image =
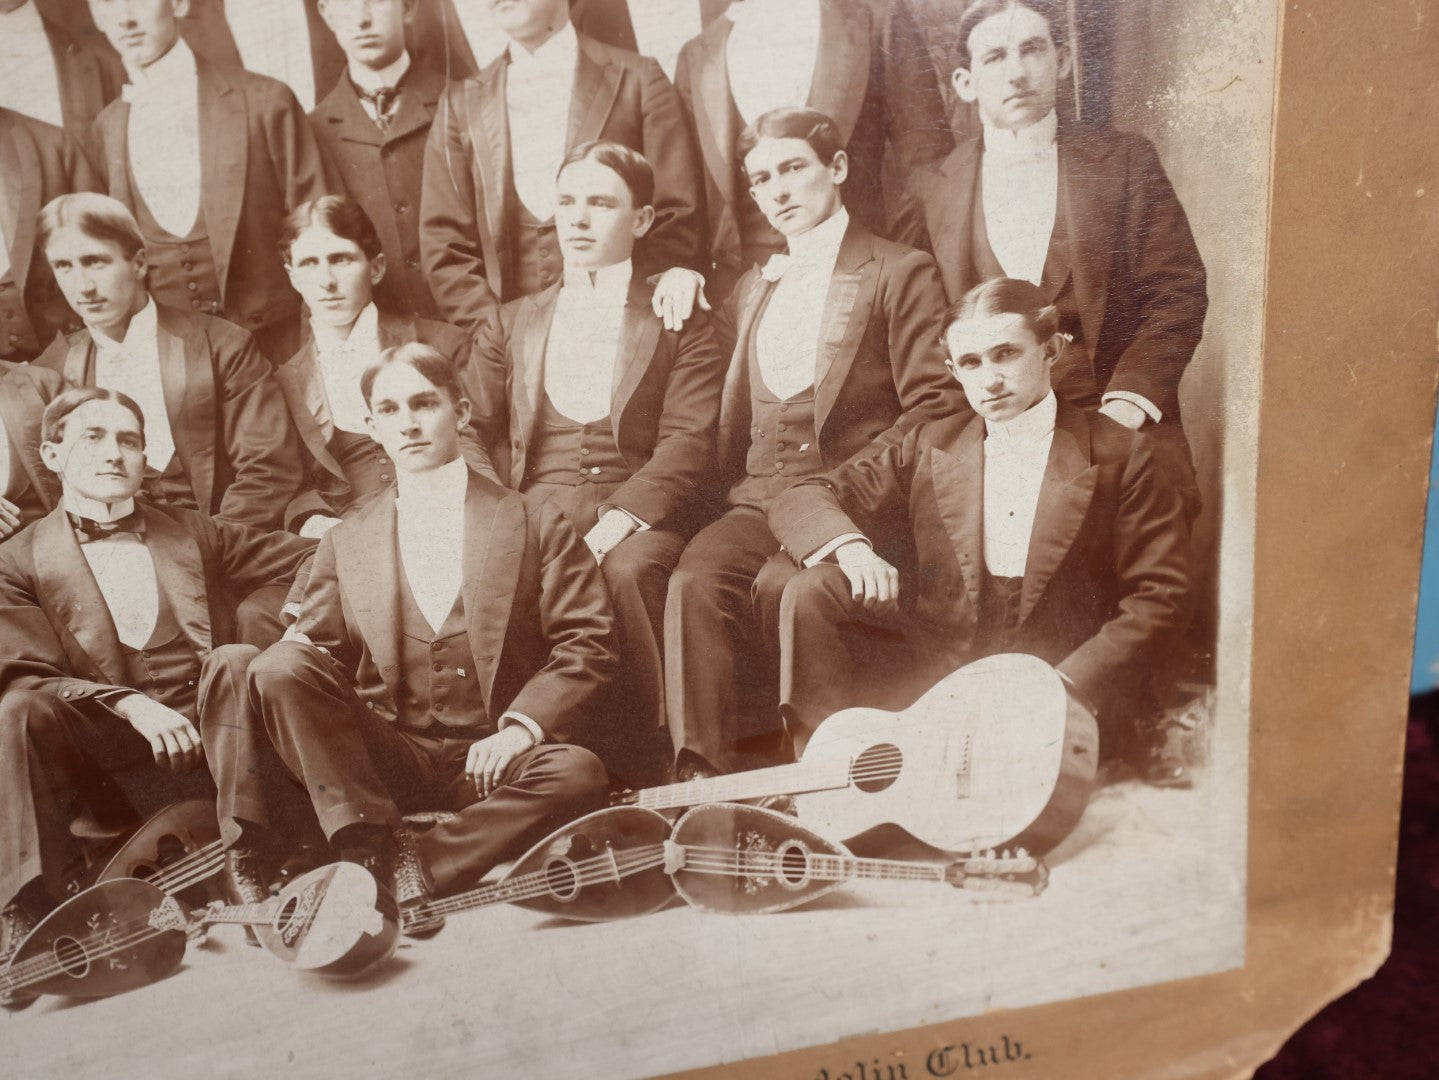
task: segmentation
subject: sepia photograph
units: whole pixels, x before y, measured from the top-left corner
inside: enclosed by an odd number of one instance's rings
[[[14,1076],[366,1076],[403,1068],[440,1076],[643,1078],[1232,970],[1245,965],[1255,516],[1278,5],[1189,0],[0,0],[0,1030]],[[836,1059],[798,1074],[836,1080],[919,1080],[1027,1058],[1021,1038],[904,1061]]]

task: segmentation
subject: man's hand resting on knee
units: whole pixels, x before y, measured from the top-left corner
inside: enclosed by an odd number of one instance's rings
[[[113,711],[124,719],[143,737],[149,742],[157,765],[167,765],[172,772],[184,772],[196,767],[203,759],[203,747],[199,733],[191,721],[182,714],[139,693],[126,696],[111,704]]]
[[[849,581],[854,599],[861,602],[864,608],[871,611],[898,601],[899,583],[897,570],[874,552],[868,544],[860,541],[852,541],[841,546],[834,553],[834,559]]]
[[[534,735],[522,724],[512,723],[496,734],[475,742],[469,749],[465,772],[473,783],[480,798],[486,798],[506,782],[518,757],[535,745]]]

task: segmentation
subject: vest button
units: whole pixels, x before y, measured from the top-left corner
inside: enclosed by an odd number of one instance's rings
[[[445,703],[442,701],[434,703],[434,709],[436,712],[440,712],[444,711],[445,707]]]
[[[193,269],[193,263],[189,260],[182,262],[182,269],[189,271]]]
[[[776,443],[776,449],[782,451],[786,449],[787,445],[783,442]]]
[[[202,302],[197,298],[192,298],[190,302],[192,307],[193,308],[198,309],[202,306]]]
[[[194,281],[188,281],[187,284],[187,289],[193,292],[198,290],[198,283]]]
[[[788,408],[787,404],[779,404],[779,411],[782,413],[787,412]]]
[[[587,448],[581,448],[580,453],[583,456],[587,456],[590,454],[590,450]]]
[[[438,673],[444,671],[444,664],[436,662],[432,665],[433,671]]]
[[[408,209],[407,203],[403,201],[399,201],[394,204],[394,209],[396,213],[405,213]]]
[[[365,706],[368,710],[372,710],[376,707],[373,701],[365,701]]]
[[[414,258],[410,258],[406,260],[406,267],[412,270],[418,269],[419,265],[418,260]]]
[[[391,476],[388,474],[381,474],[380,478],[382,482],[388,482],[391,480]]]

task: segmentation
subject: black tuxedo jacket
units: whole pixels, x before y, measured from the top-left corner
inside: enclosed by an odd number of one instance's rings
[[[616,443],[633,473],[607,501],[654,527],[692,506],[711,460],[725,358],[703,313],[696,312],[681,331],[668,331],[652,312],[647,286],[632,280],[623,319],[610,403],[610,419]],[[556,285],[538,294],[509,303],[501,309],[499,325],[488,324],[478,336],[470,377],[477,427],[502,477],[517,490],[522,486],[544,383],[545,352],[560,286]]]
[[[500,303],[517,298],[507,279],[517,243],[514,228],[515,207],[509,205],[511,158],[506,92],[508,57],[504,54],[471,78],[449,84],[427,146],[421,213],[422,262],[444,319],[471,329],[492,318]],[[567,148],[595,139],[614,140],[644,154],[656,173],[655,222],[636,250],[636,266],[644,274],[679,265],[701,269],[704,249],[703,188],[697,156],[678,95],[655,61],[580,36],[576,75],[570,107]]]
[[[1093,125],[1061,124],[1058,134],[1059,192],[1069,232],[1069,274],[1058,273],[1048,287],[1055,296],[1071,278],[1085,343],[1092,356],[1096,384],[1101,392],[1122,390],[1140,394],[1157,405],[1166,420],[1179,419],[1178,383],[1201,337],[1207,305],[1206,272],[1184,212],[1151,144],[1143,137]],[[922,215],[927,245],[937,259],[949,299],[956,300],[981,280],[974,266],[972,224],[982,156],[982,135],[965,140],[944,162],[916,172],[909,181]]]
[[[597,563],[553,504],[537,507],[521,496],[472,471],[467,492],[461,595],[470,646],[489,719],[494,723],[509,709],[533,719],[551,739],[561,739],[584,718],[593,696],[607,683],[614,664],[611,602]],[[396,690],[409,675],[400,665],[400,562],[395,495],[390,490],[325,534],[315,558],[295,629],[334,657],[355,684],[357,695],[371,710],[392,721],[397,717]]]
[[[0,546],[0,677],[0,695],[15,689],[39,690],[77,702],[124,686],[125,665],[114,623],[63,509],[57,508]],[[234,606],[249,592],[262,586],[287,583],[301,562],[314,551],[315,541],[221,522],[190,511],[158,508],[136,499],[145,523],[144,541],[154,560],[158,584],[164,591],[182,631],[200,656],[234,639]]]
[[[65,129],[88,153],[94,150],[92,126],[102,110],[120,95],[122,85],[127,82],[122,63],[102,34],[90,22],[86,3],[75,4],[83,12],[84,20],[62,20],[49,4],[37,3],[54,58],[60,87],[62,116]]]
[[[249,334],[225,320],[157,305],[159,354],[167,411],[176,447],[200,509],[227,521],[264,528],[278,527],[285,505],[299,490],[302,473],[296,434],[271,368]],[[69,386],[93,385],[95,350],[92,336],[83,329],[65,338],[57,338],[35,363],[61,373]]]
[[[9,447],[12,469],[18,464],[26,481],[26,488],[17,501],[22,527],[41,517],[58,503],[60,492],[59,478],[43,464],[39,454],[41,419],[45,406],[63,390],[63,381],[59,373],[37,366],[0,361],[0,415]],[[0,476],[0,489],[8,479]]]
[[[9,239],[10,276],[22,297],[29,326],[0,327],[0,354],[14,360],[32,360],[57,333],[81,325],[63,296],[36,241],[37,218],[42,207],[52,199],[71,192],[101,190],[100,177],[78,143],[63,130],[0,107],[0,173],[6,180],[0,188],[0,234]]]
[[[1188,619],[1191,576],[1187,534],[1177,493],[1156,470],[1146,438],[1098,414],[1087,413],[1061,400],[1027,555],[1015,651],[1032,653],[1059,668],[1086,702],[1102,710],[1119,701],[1184,628]],[[984,567],[983,529],[984,421],[970,413],[919,425],[905,437],[822,477],[809,479],[783,493],[771,506],[768,519],[775,534],[797,562],[845,532],[869,533],[888,517],[908,513],[918,562],[917,577],[901,584],[901,606],[962,651],[982,650],[977,620]]]

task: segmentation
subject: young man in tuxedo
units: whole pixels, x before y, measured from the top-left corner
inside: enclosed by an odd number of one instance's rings
[[[681,50],[674,80],[696,131],[703,159],[713,266],[707,269],[709,296],[722,301],[744,271],[786,248],[783,234],[772,228],[751,198],[737,138],[744,126],[776,108],[808,106],[834,119],[849,163],[844,199],[851,213],[874,234],[911,242],[892,228],[893,209],[881,179],[887,152],[898,176],[943,158],[954,146],[931,59],[906,0],[739,0]]]
[[[1199,494],[1180,420],[1179,383],[1201,337],[1207,304],[1206,272],[1183,210],[1151,144],[1142,137],[1098,125],[1061,122],[1054,111],[1058,87],[1070,74],[1072,59],[1063,9],[1055,0],[975,0],[959,20],[958,64],[951,79],[961,98],[976,105],[983,128],[939,164],[916,171],[910,182],[951,301],[989,277],[1026,279],[1042,288],[1059,310],[1061,330],[1073,341],[1056,367],[1055,386],[1060,396],[1152,436],[1156,456],[1181,493],[1190,519],[1198,512]]]
[[[435,319],[438,310],[420,264],[419,210],[425,146],[434,115],[445,88],[445,75],[413,59],[406,47],[406,27],[411,23],[417,0],[320,0],[319,11],[348,59],[345,73],[309,116],[316,136],[350,194],[364,208],[381,240],[386,270],[375,288],[376,302],[390,311]]]
[[[269,827],[278,801],[296,795],[274,763],[303,784],[322,830],[342,856],[360,861],[395,890],[402,906],[471,886],[495,865],[598,802],[606,784],[604,769],[592,753],[557,741],[584,723],[613,666],[611,605],[596,563],[555,506],[533,503],[469,469],[460,452],[460,434],[469,424],[469,409],[449,360],[428,346],[413,343],[389,351],[361,380],[372,432],[399,466],[398,486],[324,534],[291,640],[280,641],[250,665],[248,687],[259,717],[250,728],[231,727],[206,744],[220,791],[220,814],[234,868],[242,877],[278,843]],[[415,840],[400,827],[400,813],[420,810],[458,811]]]
[[[945,314],[947,365],[973,409],[915,426],[905,437],[783,492],[769,508],[769,521],[784,548],[803,568],[785,587],[780,611],[781,711],[799,752],[822,719],[847,706],[904,707],[951,670],[982,656],[1005,652],[1030,653],[1056,666],[1074,700],[1097,716],[1102,744],[1124,748],[1139,709],[1152,706],[1151,672],[1162,671],[1187,622],[1191,569],[1180,498],[1156,465],[1148,437],[1057,397],[1049,380],[1064,345],[1057,311],[1046,292],[1029,282],[1001,278],[978,285]],[[900,574],[869,542],[878,522],[908,518],[919,560],[914,574]]]
[[[577,33],[570,22],[566,0],[507,0],[493,3],[495,20],[509,39],[506,51],[471,78],[450,84],[432,129],[426,155],[421,212],[421,252],[432,292],[445,319],[472,330],[493,318],[499,304],[540,291],[561,280],[563,260],[554,225],[554,179],[569,148],[599,139],[625,144],[645,156],[656,173],[655,222],[634,256],[642,278],[658,275],[652,305],[677,330],[698,303],[705,238],[702,183],[692,137],[676,91],[653,60],[605,45]]]
[[[680,775],[699,775],[737,767],[736,658],[754,640],[757,623],[772,617],[789,563],[777,555],[780,546],[764,517],[769,505],[783,490],[802,479],[834,469],[884,435],[962,408],[962,397],[941,363],[938,330],[944,295],[931,257],[880,238],[848,215],[841,193],[849,165],[839,130],[829,117],[810,109],[783,109],[764,114],[741,134],[739,143],[753,196],[772,225],[786,237],[788,252],[745,274],[727,305],[734,344],[722,396],[717,434],[718,489],[728,491],[724,515],[694,536],[671,577],[666,609],[666,705]]]
[[[95,123],[109,193],[127,206],[138,220],[149,253],[151,290],[161,304],[224,317],[256,335],[263,351],[268,350],[270,330],[285,327],[299,306],[272,248],[281,222],[290,208],[336,189],[303,110],[288,87],[274,79],[220,63],[193,52],[180,36],[178,18],[189,10],[189,0],[90,0],[94,19],[124,60],[130,83],[122,100],[110,104]]]
[[[664,607],[668,578],[696,525],[700,488],[710,464],[726,360],[704,314],[696,313],[680,331],[667,330],[651,309],[648,288],[633,272],[632,249],[653,222],[654,174],[645,158],[621,144],[600,142],[579,145],[569,153],[557,179],[555,220],[565,265],[563,282],[502,307],[498,323],[480,330],[470,377],[478,430],[510,486],[560,507],[598,560],[613,599],[624,665],[615,679],[611,723],[602,724],[610,772],[635,786],[657,778],[659,755],[649,752],[662,728]]]
[[[267,528],[279,526],[284,505],[297,493],[301,478],[297,439],[278,383],[250,335],[228,321],[159,303],[147,287],[148,252],[137,221],[122,204],[106,196],[84,193],[60,196],[42,209],[37,237],[64,296],[84,322],[85,329],[54,341],[35,363],[60,373],[71,386],[99,386],[123,392],[139,403],[146,420],[145,491],[151,502],[193,509],[229,522]]]
[[[121,64],[102,39],[92,40],[76,25],[65,25],[52,5],[43,6],[36,0],[0,0],[0,100],[24,115],[64,129],[87,151],[93,149],[92,125],[103,109],[120,94],[125,77]]]
[[[58,289],[36,239],[36,222],[41,208],[52,199],[71,192],[100,190],[99,178],[85,154],[64,130],[0,107],[0,362],[23,363],[33,360],[58,332],[78,328],[79,322]]]
[[[62,483],[61,505],[0,547],[0,770],[0,890],[7,941],[12,949],[36,920],[63,898],[84,837],[113,837],[179,793],[211,790],[202,762],[202,728],[229,728],[249,712],[244,669],[259,652],[252,646],[234,645],[233,591],[287,580],[316,547],[313,541],[248,528],[139,500],[145,469],[145,439],[142,407],[116,390],[92,387],[65,390],[43,412],[41,455]]]

